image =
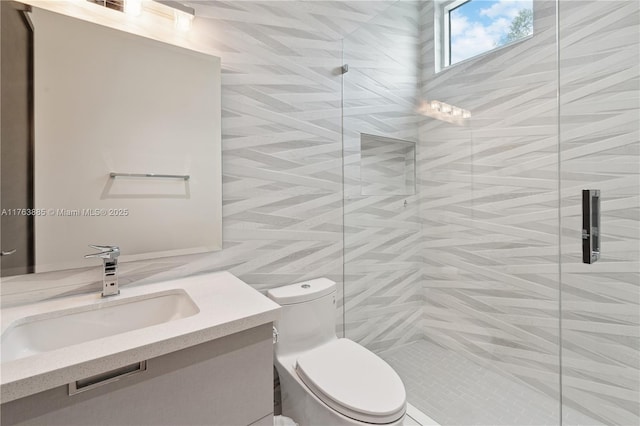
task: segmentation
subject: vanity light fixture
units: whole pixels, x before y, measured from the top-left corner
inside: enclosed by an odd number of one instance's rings
[[[174,26],[177,30],[185,32],[190,30],[194,16],[195,15],[191,14],[176,10],[174,13]]]
[[[184,32],[189,31],[191,27],[193,20],[195,16],[195,11],[193,8],[176,1],[166,0],[153,0],[156,2],[172,8],[173,10],[174,27],[178,30]]]
[[[454,124],[463,125],[466,119],[471,118],[471,111],[436,100],[432,100],[430,101],[425,101],[420,104],[417,109],[417,113]]]
[[[87,1],[115,10],[119,11],[131,16],[139,16],[143,13],[150,13],[166,19],[172,19],[176,30],[183,32],[189,31],[195,16],[195,9],[177,1],[167,0],[87,0]]]

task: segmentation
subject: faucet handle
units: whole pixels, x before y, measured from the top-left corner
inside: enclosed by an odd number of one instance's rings
[[[120,250],[118,246],[100,245],[89,245],[89,247],[93,248],[100,251],[98,253],[88,254],[83,257],[88,258],[93,258],[95,257],[105,259],[116,259],[120,254]]]

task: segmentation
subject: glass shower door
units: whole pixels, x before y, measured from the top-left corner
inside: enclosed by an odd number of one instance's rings
[[[416,18],[420,2],[402,1],[392,5],[371,21],[364,24],[343,40],[343,58],[348,70],[343,76],[344,272],[345,293],[344,302],[345,336],[378,353],[419,338],[421,334],[422,304],[421,224],[419,218],[416,178],[416,163],[419,115],[415,114],[419,26]]]
[[[640,421],[640,148],[639,136],[640,92],[640,1],[533,0],[533,34],[516,43],[443,68],[437,65],[437,2],[397,2],[344,39],[344,62],[350,69],[343,77],[344,203],[344,335],[378,353],[399,372],[407,389],[411,413],[422,412],[441,424],[570,425],[639,425]],[[583,263],[582,190],[600,190],[601,258],[592,264]],[[496,1],[472,0],[479,14],[486,17]]]
[[[640,45],[640,1],[579,1],[559,0],[560,115],[561,231],[561,290],[562,396],[564,425],[639,425],[640,421],[640,147],[639,137],[640,97],[639,59]],[[591,264],[583,263],[581,190],[599,190],[601,203],[600,231],[601,251],[599,260]]]
[[[427,346],[422,387],[431,390],[415,402],[440,424],[452,425],[560,425],[559,246],[557,59],[556,1],[533,1],[533,34],[494,50],[499,40],[483,44],[478,41],[513,15],[525,16],[518,7],[532,6],[530,2],[471,1],[451,3],[458,14],[449,17],[450,37],[438,37],[438,28],[425,36],[422,98],[425,121],[421,129],[419,177],[423,238],[425,307],[424,333]],[[475,55],[449,66],[444,59],[439,69],[432,46],[446,48],[448,38],[452,56],[475,49]],[[438,10],[438,2],[429,2],[431,11],[423,22],[439,24],[438,15],[446,17],[447,9]],[[488,17],[495,17],[491,28]]]
[[[409,414],[420,412],[443,425],[560,425],[559,240],[557,62],[556,1],[533,1],[534,34],[510,45],[438,70],[434,32],[439,1],[397,2],[344,39],[344,62],[350,66],[343,78],[345,336],[380,354],[400,375],[408,392]],[[405,147],[415,141],[415,194],[396,192],[406,190],[411,156]],[[474,0],[475,10],[499,9],[502,2]]]

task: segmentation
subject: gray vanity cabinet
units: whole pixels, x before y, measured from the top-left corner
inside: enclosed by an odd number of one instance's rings
[[[254,328],[158,357],[147,360],[146,370],[74,395],[69,395],[69,386],[61,386],[3,404],[1,408],[1,425],[6,426],[14,425],[115,426],[157,426],[218,425],[222,426],[245,425],[273,425],[273,360],[272,327],[269,323]]]

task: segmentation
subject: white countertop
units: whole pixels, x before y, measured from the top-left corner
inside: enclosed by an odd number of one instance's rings
[[[120,295],[104,299],[98,293],[80,295],[2,309],[2,333],[16,320],[49,312],[102,303],[158,292],[176,289],[183,289],[197,305],[201,311],[192,316],[128,332],[1,363],[1,395],[0,402],[4,403],[100,373],[183,349],[275,321],[280,316],[280,306],[239,279],[227,272],[218,272],[150,284],[122,288]]]

